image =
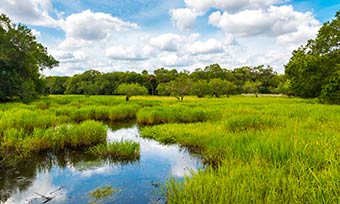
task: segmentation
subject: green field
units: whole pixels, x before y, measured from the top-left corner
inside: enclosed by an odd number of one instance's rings
[[[171,97],[133,97],[128,103],[122,96],[92,96],[88,98],[81,96],[50,96],[28,104],[12,103],[0,104],[1,160],[6,161],[12,158],[22,159],[41,152],[66,148],[72,148],[88,150],[103,156],[118,156],[119,149],[126,157],[129,151],[135,155],[139,145],[123,143],[119,148],[115,144],[105,144],[106,128],[103,122],[136,120],[141,128],[141,135],[165,143],[176,143],[201,153],[207,167],[180,182],[168,180],[166,194],[168,203],[340,203],[340,106],[319,104],[315,101],[296,98],[261,96],[257,98],[249,96],[236,96],[229,98],[206,98],[186,97],[182,103]]]

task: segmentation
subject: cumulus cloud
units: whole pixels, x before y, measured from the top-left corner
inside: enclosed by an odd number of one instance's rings
[[[218,42],[216,39],[212,39],[212,38],[204,42],[201,41],[197,41],[190,46],[189,49],[190,53],[194,55],[203,54],[215,53],[224,52],[222,43]]]
[[[192,64],[192,58],[186,55],[187,56],[180,56],[174,53],[169,53],[171,54],[165,53],[161,53],[159,56],[159,61],[160,65],[167,67],[185,67]]]
[[[41,26],[58,27],[58,21],[51,17],[50,13],[57,14],[53,8],[50,0],[28,0],[30,1],[22,0],[1,0],[0,13],[4,13],[16,22],[23,22],[27,24]]]
[[[79,49],[85,46],[91,45],[93,43],[88,41],[87,41],[83,39],[79,39],[71,37],[67,37],[69,38],[64,39],[58,46],[59,49],[64,50],[74,50]]]
[[[116,17],[113,17],[109,14],[98,12],[94,12],[87,10],[80,13],[70,15],[61,23],[61,27],[65,32],[67,37],[71,38],[87,40],[90,41],[103,39],[109,35],[113,32],[118,32],[127,30],[132,29],[137,29],[138,25],[130,22],[124,21]]]
[[[187,30],[191,30],[194,26],[196,18],[196,17],[200,15],[200,14],[190,9],[186,8],[182,8],[178,9],[171,9],[169,13],[170,13],[171,19],[174,25],[176,25],[179,29],[189,31]]]
[[[165,33],[167,34],[162,34],[158,36],[154,37],[151,38],[149,44],[150,42],[150,45],[162,51],[177,52],[175,51],[183,50],[185,45],[194,41],[198,39],[200,36],[198,33],[192,34],[188,36],[185,36],[172,33]]]
[[[105,51],[105,56],[111,59],[116,60],[128,60],[135,61],[144,60],[148,59],[151,55],[153,51],[153,50],[150,46],[146,45],[142,47],[132,46],[128,47],[124,46],[113,46],[109,48]]]
[[[208,11],[209,9],[214,8],[230,12],[235,12],[239,11],[243,9],[254,9],[263,8],[272,5],[285,2],[285,0],[185,0],[185,3],[187,7],[199,12],[203,12],[204,13]]]
[[[288,33],[297,32],[300,28],[304,27],[308,27],[312,28],[318,27],[320,23],[314,18],[310,12],[303,13],[295,11],[292,6],[272,6],[265,10],[257,9],[259,10],[246,10],[239,12],[235,14],[229,14],[228,12],[224,12],[223,14],[219,11],[212,13],[209,17],[209,23],[219,28],[228,33],[231,33],[240,36],[250,36],[262,34],[278,36],[283,35]]]
[[[182,40],[182,37],[179,35],[171,33],[166,33],[168,34],[163,34],[159,36],[151,38],[150,40],[150,44],[160,50],[169,51],[177,51]]]

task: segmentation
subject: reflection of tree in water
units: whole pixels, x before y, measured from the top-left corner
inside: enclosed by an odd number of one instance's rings
[[[14,162],[3,164],[1,164],[0,170],[0,174],[2,178],[0,180],[0,202],[4,202],[10,198],[13,192],[17,190],[22,191],[26,190],[30,186],[31,186],[36,177],[36,173],[38,169],[45,169],[49,170],[51,168],[51,164],[45,158],[36,156],[38,157],[31,158],[24,161],[18,162]]]
[[[32,184],[35,180],[38,173],[44,171],[50,171],[53,166],[55,165],[63,169],[70,166],[74,167],[80,171],[84,170],[105,164],[125,164],[130,163],[136,161],[124,161],[117,159],[104,160],[92,155],[88,154],[83,151],[69,150],[64,150],[63,152],[53,153],[47,153],[33,156],[23,161],[10,161],[0,163],[0,202],[6,202],[10,198],[12,194],[18,190],[22,192],[28,189]]]

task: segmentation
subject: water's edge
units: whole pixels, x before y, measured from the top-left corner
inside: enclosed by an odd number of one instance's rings
[[[47,203],[88,203],[92,202],[107,203],[114,201],[118,203],[165,203],[165,199],[162,192],[162,185],[171,177],[178,179],[182,179],[184,175],[203,167],[200,156],[176,145],[165,145],[153,140],[141,138],[139,134],[139,129],[137,125],[133,123],[122,123],[118,124],[110,124],[107,136],[108,141],[132,140],[140,143],[140,160],[130,163],[114,162],[96,158],[79,152],[69,152],[59,155],[47,155],[44,157],[33,158],[29,161],[9,169],[0,169],[0,203],[41,203],[45,201],[47,197],[52,199]],[[96,200],[88,194],[99,187],[109,186],[115,190],[112,196]]]

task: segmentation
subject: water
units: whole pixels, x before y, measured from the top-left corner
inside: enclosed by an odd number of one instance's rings
[[[163,145],[153,140],[144,139],[139,136],[139,130],[137,126],[133,124],[124,124],[119,126],[109,126],[112,128],[108,132],[107,140],[111,141],[124,139],[136,141],[140,143],[141,151],[140,160],[131,163],[121,162],[115,163],[89,156],[80,152],[68,152],[58,155],[48,155],[37,157],[10,168],[0,169],[0,203],[42,203],[46,201],[47,197],[52,198],[48,203],[136,203],[140,204],[145,203],[166,203],[162,192],[164,183],[171,177],[177,179],[181,179],[186,175],[190,175],[190,171],[196,171],[203,166],[199,155],[191,153],[187,150],[175,145]],[[89,195],[89,192],[93,191],[98,187],[103,187],[110,186],[117,191],[108,198],[96,200]]]

